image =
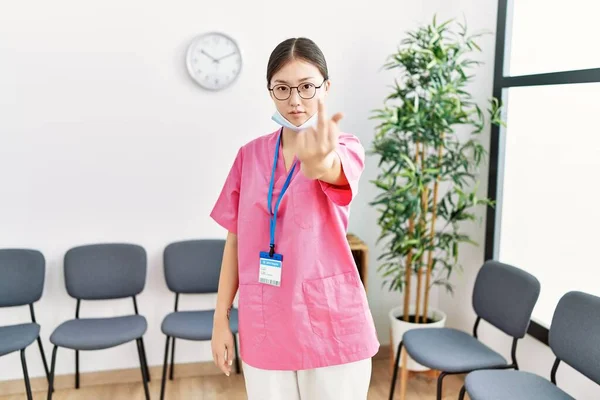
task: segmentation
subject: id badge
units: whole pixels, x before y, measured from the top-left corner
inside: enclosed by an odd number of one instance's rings
[[[272,257],[270,256],[269,252],[260,252],[259,278],[259,282],[265,284],[276,286],[280,286],[281,282],[282,258],[283,258],[281,254],[274,253]]]

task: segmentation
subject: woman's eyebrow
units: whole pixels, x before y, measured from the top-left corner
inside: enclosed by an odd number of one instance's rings
[[[284,80],[276,79],[278,80],[274,80],[274,83],[283,83],[288,84],[290,83]],[[314,79],[314,77],[307,77],[299,80],[299,82],[303,82],[312,79]]]

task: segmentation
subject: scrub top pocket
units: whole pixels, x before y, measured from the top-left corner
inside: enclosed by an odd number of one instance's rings
[[[363,299],[359,291],[361,290],[360,284],[353,271],[323,278],[308,280],[303,283],[303,292],[313,333],[324,339],[331,338],[342,340],[345,336],[361,332],[364,328],[366,321]]]

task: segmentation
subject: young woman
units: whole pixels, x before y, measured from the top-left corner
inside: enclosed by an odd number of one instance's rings
[[[213,361],[229,376],[235,347],[227,316],[239,287],[239,316],[240,350],[249,400],[295,400],[366,399],[371,375],[371,357],[378,351],[379,345],[366,296],[346,238],[350,204],[357,192],[358,183],[364,167],[364,150],[357,137],[339,131],[340,113],[328,117],[325,101],[331,85],[324,56],[315,43],[305,38],[294,38],[280,43],[271,54],[267,70],[267,88],[276,108],[273,118],[282,128],[253,140],[240,148],[211,215],[213,219],[228,231],[220,278],[212,341]]]

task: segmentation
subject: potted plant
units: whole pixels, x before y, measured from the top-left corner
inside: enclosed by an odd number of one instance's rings
[[[481,50],[475,41],[482,34],[468,35],[466,26],[451,20],[438,25],[434,16],[432,23],[409,32],[395,53],[390,56],[384,67],[388,70],[400,70],[382,109],[374,110],[372,119],[379,120],[370,153],[379,156],[379,174],[373,182],[380,192],[371,204],[378,208],[378,222],[381,232],[377,243],[385,242],[384,251],[378,259],[381,263],[378,268],[388,289],[403,294],[403,302],[389,312],[392,329],[392,344],[396,350],[404,331],[418,327],[443,327],[447,318],[442,311],[433,308],[429,302],[432,286],[439,285],[452,293],[453,288],[450,279],[452,273],[462,269],[458,256],[461,243],[476,244],[465,232],[465,222],[477,221],[474,208],[493,204],[488,199],[477,197],[478,169],[486,153],[478,139],[486,124],[484,113],[467,90],[473,76],[467,71],[481,63],[471,58],[471,53]],[[488,111],[490,123],[501,124],[499,101],[492,97]],[[426,368],[409,359],[408,370],[425,370]]]

